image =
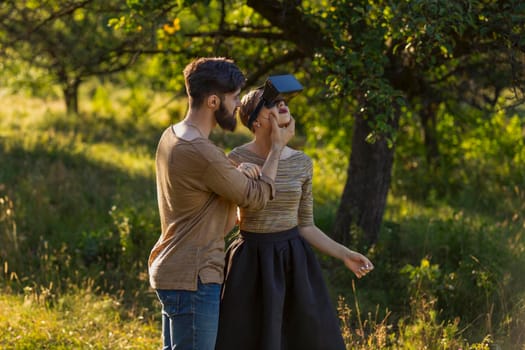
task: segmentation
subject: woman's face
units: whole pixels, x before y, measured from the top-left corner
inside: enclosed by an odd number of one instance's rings
[[[284,127],[287,126],[291,119],[291,116],[288,107],[283,99],[278,99],[272,108],[263,107],[260,112],[257,119],[262,120],[269,126],[271,125],[269,119],[272,113],[277,117],[277,121],[280,127]]]

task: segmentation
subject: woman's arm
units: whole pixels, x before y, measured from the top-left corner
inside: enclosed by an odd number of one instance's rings
[[[311,226],[300,226],[299,231],[302,237],[310,244],[322,252],[335,258],[342,260],[348,269],[350,269],[358,278],[362,277],[375,268],[369,259],[360,253],[353,251],[333,240],[329,237],[315,225]]]

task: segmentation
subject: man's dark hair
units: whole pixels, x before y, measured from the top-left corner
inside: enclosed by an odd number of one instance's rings
[[[186,66],[183,72],[185,81],[186,91],[191,100],[191,107],[197,107],[201,106],[207,96],[214,94],[219,94],[222,99],[222,94],[234,92],[244,86],[246,79],[244,75],[232,60],[221,57],[209,57],[205,58],[199,58],[193,61]]]

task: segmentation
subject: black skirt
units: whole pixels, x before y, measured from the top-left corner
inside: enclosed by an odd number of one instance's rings
[[[239,238],[234,241],[228,249],[226,256],[226,275],[222,292],[218,334],[216,346],[217,350],[344,350],[345,346],[342,337],[337,316],[329,296],[318,261],[310,246],[299,234],[297,227],[289,230],[276,233],[260,234],[241,231]]]

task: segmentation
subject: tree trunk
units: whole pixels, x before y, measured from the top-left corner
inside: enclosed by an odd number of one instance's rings
[[[72,81],[65,83],[63,87],[64,98],[65,100],[66,111],[68,115],[78,115],[78,93],[80,82],[79,78]]]
[[[436,118],[439,104],[433,101],[429,101],[424,104],[420,112],[420,116],[422,124],[425,148],[426,158],[428,166],[431,171],[435,168],[438,162],[440,156],[437,137],[436,128]]]
[[[366,137],[371,131],[367,121],[361,116],[357,116],[355,122],[350,161],[347,173],[347,179],[336,217],[333,238],[346,246],[353,244],[365,249],[377,241],[384,211],[391,178],[391,170],[393,165],[394,147],[389,148],[386,140],[382,138],[373,143],[366,142]],[[354,224],[364,236],[359,238],[359,242],[352,242],[351,229]],[[395,119],[390,123],[397,131],[399,115],[396,114]]]

